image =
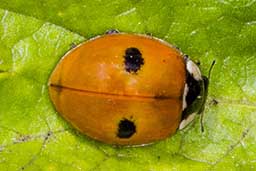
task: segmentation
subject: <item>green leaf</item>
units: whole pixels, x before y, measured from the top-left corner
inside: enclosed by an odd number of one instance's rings
[[[0,10],[0,170],[96,170],[128,170],[136,171],[161,170],[224,170],[256,170],[256,165],[256,68],[256,4],[254,0],[243,0],[239,1],[227,0],[214,1],[210,0],[171,0],[128,0],[76,1],[72,0],[64,1],[28,1],[10,0],[0,3],[0,8],[7,9],[18,13],[14,13],[6,10]],[[211,63],[215,58],[216,62],[212,72],[208,98],[204,115],[205,132],[201,132],[198,118],[184,130],[167,139],[149,146],[134,148],[119,148],[97,142],[77,132],[56,113],[48,97],[47,82],[50,74],[61,57],[76,44],[113,28],[126,32],[150,33],[171,43],[181,48],[183,52],[190,55],[192,59],[200,61],[202,71],[206,76]]]

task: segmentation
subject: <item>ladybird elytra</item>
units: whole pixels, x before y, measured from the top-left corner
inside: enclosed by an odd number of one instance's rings
[[[76,128],[88,136],[103,142],[111,144],[124,145],[135,145],[146,144],[163,139],[175,133],[179,126],[183,117],[184,103],[184,93],[187,76],[187,63],[181,52],[164,41],[149,36],[133,34],[118,33],[99,36],[83,43],[66,54],[57,65],[50,77],[49,82],[49,91],[50,97],[57,111]]]

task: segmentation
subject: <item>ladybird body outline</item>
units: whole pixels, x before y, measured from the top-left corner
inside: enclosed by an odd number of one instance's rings
[[[177,113],[177,111],[181,111],[180,112],[177,116],[177,118],[173,121],[171,122],[175,123],[174,127],[170,127],[165,129],[172,129],[172,131],[167,133],[169,135],[164,135],[160,134],[157,138],[146,137],[148,135],[143,135],[145,136],[144,138],[142,134],[138,141],[138,137],[136,141],[129,138],[134,136],[132,134],[128,139],[122,139],[114,140],[113,136],[110,138],[106,140],[106,137],[101,137],[101,136],[97,131],[90,133],[89,134],[80,127],[82,123],[78,127],[75,122],[80,119],[79,118],[67,116],[63,116],[63,113],[67,112],[62,110],[59,104],[59,106],[58,107],[56,100],[54,103],[54,98],[58,97],[60,99],[56,93],[58,94],[58,91],[55,86],[52,82],[52,80],[53,74],[52,74],[48,84],[50,88],[49,89],[50,94],[54,105],[57,111],[62,114],[63,117],[67,120],[71,122],[71,124],[81,131],[83,133],[93,138],[107,143],[119,145],[135,146],[140,145],[150,144],[155,141],[166,138],[168,136],[175,133],[178,128],[178,126],[181,130],[184,126],[181,129],[180,124],[181,122],[182,124],[182,119],[184,120],[191,114],[186,112],[186,117],[184,117],[185,114],[182,112],[189,107],[188,106],[184,107],[184,94],[186,83],[186,79],[185,77],[184,88],[182,88],[182,94],[181,92],[179,98],[181,99],[177,100],[182,102],[168,102],[170,104],[174,104],[178,106],[178,104],[176,103],[180,103],[180,108],[182,108],[182,110],[177,110],[171,112]],[[156,41],[168,47],[173,50],[177,51],[184,62],[184,72],[188,73],[187,68],[188,62],[192,62],[194,64],[191,60],[190,60],[178,49],[174,46],[158,38],[151,36],[140,34],[133,34],[131,35],[141,37],[143,38]],[[140,98],[139,101],[147,101],[150,105],[148,106],[143,110],[150,110],[150,106],[151,104],[153,106],[162,105],[168,101],[172,101],[167,96],[167,98],[163,95],[159,94],[154,96],[149,96],[149,99],[144,99],[144,96],[141,100]],[[101,36],[97,36],[87,41],[80,44],[76,47],[68,52],[63,56],[58,64],[58,65],[64,61],[67,58],[75,51],[80,48],[85,44],[100,39],[98,38],[103,38],[108,36],[110,35],[103,35]],[[204,96],[204,85],[201,81],[203,77],[202,77],[199,69],[197,68],[199,71],[200,80],[198,80],[202,90],[200,95]],[[137,104],[134,102],[127,102],[128,104],[128,108],[132,108],[133,105],[138,107],[139,106],[144,104],[142,102]],[[120,119],[127,120],[129,120],[128,119],[130,114],[124,116],[121,115],[119,121],[120,124]],[[118,102],[113,103],[103,102],[101,101],[102,99],[98,98],[100,99],[97,103],[100,101],[102,102],[99,103],[104,103],[104,105],[116,105],[114,104]],[[117,32],[110,34],[113,35],[113,34],[117,36],[122,35],[127,35],[127,33],[116,33]],[[162,118],[162,120],[158,122],[152,122],[154,124],[156,125],[165,122]],[[134,101],[133,97],[134,98],[137,99],[137,95],[132,95],[128,95],[128,99],[131,96]],[[136,130],[134,134],[136,134],[136,131],[139,131],[140,128],[139,124],[138,127],[133,128],[131,128]],[[79,102],[93,104],[93,102],[87,102],[91,99],[87,99],[88,101],[81,101]],[[115,131],[112,130],[112,134],[116,133],[117,135],[116,130],[120,129],[120,127],[116,128],[115,127]],[[116,101],[112,99],[114,98],[107,97],[109,101]],[[116,124],[114,125],[118,125],[118,121],[110,121]],[[146,117],[146,115],[138,115],[138,117]],[[53,72],[54,73],[58,70],[56,66]],[[103,94],[102,96],[104,97],[104,92],[103,92],[99,92],[99,93],[101,97],[101,93]],[[145,126],[141,128],[143,130],[148,129]],[[110,125],[112,124],[105,124],[109,127],[114,127]],[[56,91],[55,95],[51,95],[54,94],[50,91]],[[72,109],[71,112],[70,109],[65,109],[72,113]],[[107,96],[112,94],[107,92]],[[73,97],[69,94],[69,98]],[[155,115],[151,114],[151,118]],[[151,122],[147,122],[149,123],[144,123],[145,124],[147,124],[151,123]],[[91,95],[86,95],[92,97],[92,93]],[[143,124],[143,123],[144,122],[143,121],[139,122]],[[102,126],[103,131],[104,130],[104,126]],[[202,102],[198,101],[197,104]],[[91,108],[89,112],[93,111],[92,110]],[[72,105],[76,106],[76,103]],[[105,109],[109,109],[107,106]],[[83,116],[80,113],[80,117]],[[155,134],[158,134],[156,130]],[[123,100],[120,96],[121,101]],[[121,106],[124,105],[125,104],[121,104]],[[165,105],[164,109],[165,107],[169,105]],[[116,110],[112,109],[110,111]],[[144,62],[147,64],[147,61]],[[153,101],[154,102],[149,102],[149,101]],[[194,114],[195,110],[193,110]],[[165,112],[163,113],[167,113],[169,112]],[[140,118],[140,120],[144,120],[142,119]],[[156,120],[159,118],[155,118]],[[170,115],[169,118],[170,120]]]

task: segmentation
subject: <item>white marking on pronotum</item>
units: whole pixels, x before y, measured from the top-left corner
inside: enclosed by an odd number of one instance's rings
[[[184,93],[183,92],[183,97],[182,110],[183,110],[187,107],[186,98],[187,94],[189,90],[188,86],[189,85],[185,84]]]
[[[117,15],[117,17],[125,16],[135,11],[136,10],[135,6],[134,8],[132,8],[127,11],[120,13],[122,14]]]
[[[186,64],[187,71],[192,75],[195,80],[198,80],[196,81],[202,80],[201,72],[200,71],[198,67],[193,61],[189,60],[188,60]]]
[[[188,117],[182,120],[179,126],[179,130],[180,130],[186,127],[189,123],[193,121],[196,115],[196,113],[191,113],[193,114],[188,115]]]

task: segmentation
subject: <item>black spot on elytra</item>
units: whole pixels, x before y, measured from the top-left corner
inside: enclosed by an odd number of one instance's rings
[[[140,66],[144,64],[144,60],[141,53],[137,48],[131,47],[129,48],[127,48],[125,52],[125,57],[124,55],[125,61],[124,60],[125,66],[125,70],[130,73],[135,73],[142,67]]]
[[[136,127],[133,121],[127,119],[123,119],[122,121],[121,119],[118,125],[118,128],[117,137],[122,138],[130,138],[136,131]]]

